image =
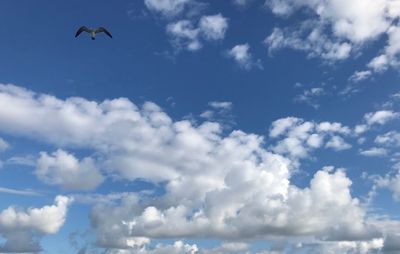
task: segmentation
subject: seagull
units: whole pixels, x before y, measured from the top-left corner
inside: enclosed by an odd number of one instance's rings
[[[79,28],[75,35],[75,38],[79,36],[82,32],[86,32],[90,34],[92,40],[95,40],[95,37],[97,33],[99,33],[103,32],[109,36],[111,39],[112,37],[112,36],[110,32],[108,31],[103,27],[99,27],[95,29],[91,29],[86,27],[87,26],[83,26]]]

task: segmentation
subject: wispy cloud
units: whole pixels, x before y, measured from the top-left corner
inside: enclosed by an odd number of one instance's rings
[[[320,104],[318,100],[319,98],[327,94],[327,93],[323,87],[316,87],[309,89],[305,89],[302,93],[302,94],[297,95],[294,99],[295,102],[301,103],[305,103],[311,106],[316,109],[320,108]]]
[[[42,194],[36,191],[28,189],[22,190],[13,189],[9,188],[0,187],[0,193],[5,193],[18,195],[29,196],[41,196]]]

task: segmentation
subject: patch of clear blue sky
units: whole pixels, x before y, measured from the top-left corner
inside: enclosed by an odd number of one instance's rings
[[[359,122],[364,114],[376,109],[376,105],[385,101],[390,94],[398,91],[399,74],[391,71],[362,83],[363,91],[348,98],[338,95],[333,86],[340,90],[348,84],[347,79],[354,71],[363,69],[366,62],[378,53],[383,42],[372,43],[359,57],[330,65],[324,64],[319,59],[308,59],[304,53],[285,49],[270,57],[262,42],[272,31],[274,27],[295,23],[301,16],[284,19],[273,17],[269,11],[260,7],[263,1],[254,1],[250,7],[239,9],[229,1],[209,1],[205,14],[215,14],[220,13],[229,19],[229,28],[223,42],[205,43],[204,48],[197,52],[182,51],[172,60],[162,54],[174,51],[165,32],[166,21],[155,16],[139,17],[128,16],[128,11],[134,9],[140,12],[144,7],[142,1],[136,0],[111,1],[107,0],[85,1],[71,0],[67,1],[53,0],[2,0],[0,6],[0,82],[17,84],[37,92],[49,93],[61,98],[77,96],[99,101],[109,98],[126,97],[139,105],[146,101],[153,101],[162,107],[173,119],[178,120],[191,113],[197,115],[204,111],[209,101],[229,101],[233,103],[233,112],[237,124],[234,128],[265,135],[271,122],[281,117],[294,116],[317,121],[338,121],[351,126]],[[355,149],[348,152],[337,153],[329,151],[318,151],[318,161],[305,163],[304,167],[310,175],[293,179],[298,185],[306,185],[313,172],[326,165],[346,167],[351,178],[360,181],[354,183],[354,193],[365,194],[368,189],[359,176],[364,171],[376,173],[387,171],[390,165],[385,159],[360,157]],[[13,204],[23,206],[39,206],[52,203],[53,196],[64,191],[46,186],[38,182],[32,174],[32,168],[7,164],[0,172],[0,185],[12,188],[32,188],[45,192],[41,197],[24,197],[0,193],[0,209]],[[46,238],[43,244],[48,253],[60,251],[59,239],[67,239],[69,233],[79,230],[85,231],[89,226],[88,216],[89,208],[78,204],[71,209],[67,222],[60,235]],[[241,43],[249,43],[254,57],[262,61],[264,70],[243,71],[230,59],[224,57],[224,51]],[[319,86],[324,83],[331,94],[319,100],[321,107],[317,110],[305,104],[294,103],[293,98],[303,90],[294,88],[297,81],[307,88]],[[52,152],[57,148],[37,142],[2,136],[13,144],[11,150],[1,155],[3,160],[12,155],[36,154],[42,150]],[[82,25],[94,27],[103,26],[109,29],[115,38],[100,36],[93,42],[85,35],[74,39],[75,30]],[[113,190],[132,190],[132,186],[108,181],[98,191],[104,193]],[[391,200],[385,199],[383,206],[393,212]],[[78,155],[83,156],[86,151],[73,151]],[[167,101],[170,96],[175,106]],[[400,126],[389,126],[393,129]]]

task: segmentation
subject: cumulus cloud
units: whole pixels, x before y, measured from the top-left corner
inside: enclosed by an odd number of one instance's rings
[[[326,143],[326,147],[331,148],[334,150],[339,151],[350,149],[352,146],[344,141],[344,139],[339,136],[334,136]]]
[[[334,122],[310,122],[294,117],[279,119],[272,124],[269,134],[274,143],[270,146],[266,145],[264,136],[246,133],[239,130],[223,133],[220,123],[212,122],[194,123],[186,120],[174,121],[154,103],[146,102],[140,107],[123,98],[99,102],[89,101],[83,98],[68,98],[64,100],[45,94],[40,94],[12,85],[0,85],[0,131],[11,135],[33,139],[43,142],[62,146],[66,149],[85,148],[102,157],[98,165],[110,177],[132,181],[140,179],[161,187],[161,194],[149,198],[139,193],[127,193],[95,204],[90,216],[98,245],[119,253],[145,245],[148,239],[171,239],[213,237],[228,241],[274,237],[316,237],[320,239],[336,241],[363,241],[378,237],[376,232],[366,219],[366,209],[351,194],[351,181],[342,169],[325,168],[316,172],[306,186],[301,188],[291,183],[293,162],[302,158],[314,149],[321,148],[334,136],[344,138],[352,133],[350,128]],[[77,186],[81,170],[95,172],[93,165],[77,158],[63,150],[59,150],[52,154],[42,153],[45,181],[63,186]],[[62,224],[35,218],[35,220],[7,219],[2,222],[44,233],[55,233]],[[57,200],[51,211],[64,211],[69,199],[64,197]],[[46,214],[46,220],[63,221],[66,213],[60,216]],[[230,108],[230,103],[211,103],[215,107]],[[30,210],[17,218],[28,218],[37,213]],[[73,178],[60,180],[68,172]]]
[[[399,64],[398,53],[400,53],[400,27],[392,26],[387,30],[388,38],[388,42],[382,54],[377,56],[370,61],[367,66],[372,70],[376,72],[382,72],[386,70],[390,67],[397,67]]]
[[[216,14],[216,15],[205,16],[201,17],[199,24],[199,27],[204,36],[207,40],[219,40],[224,38],[225,36],[226,31],[228,27],[228,20],[220,14]]]
[[[180,14],[184,9],[187,5],[193,2],[193,0],[145,0],[144,2],[147,8],[152,11],[158,12],[166,16],[174,16]]]
[[[301,189],[289,184],[286,177],[275,180],[284,182],[269,182],[274,180],[268,176],[256,175],[252,176],[247,173],[233,176],[227,176],[226,187],[219,190],[215,189],[206,194],[196,206],[186,198],[175,200],[169,190],[164,197],[159,197],[158,204],[165,204],[157,207],[153,205],[142,207],[134,196],[122,200],[120,205],[97,206],[92,213],[92,222],[103,246],[126,247],[126,242],[132,237],[142,236],[151,238],[212,237],[227,239],[246,239],[261,236],[298,236],[317,235],[324,238],[334,240],[349,239],[369,239],[376,236],[373,229],[363,223],[365,213],[359,205],[359,201],[351,197],[350,190],[351,181],[347,178],[344,172],[339,170],[330,172],[322,169],[316,173],[310,183],[310,187]],[[236,247],[244,248],[246,246],[231,246],[225,245],[224,249]],[[266,184],[271,187],[265,189]]]
[[[347,144],[341,136],[348,136],[351,132],[350,128],[339,123],[323,122],[319,123],[304,121],[303,119],[292,117],[279,119],[273,122],[270,129],[270,138],[278,139],[276,144],[271,148],[275,152],[287,156],[295,160],[305,158],[309,155],[310,152],[325,145],[325,147],[334,149],[336,151],[348,149],[352,146]],[[326,141],[329,137],[330,139]]]
[[[167,29],[167,33],[171,36],[172,36],[174,43],[177,47],[183,47],[187,49],[187,50],[194,51],[198,50],[202,47],[202,43],[200,41],[199,36],[200,32],[199,28],[194,27],[194,26],[191,21],[187,20],[181,20],[174,23],[172,23],[168,24]]]
[[[87,157],[80,161],[73,155],[66,152],[66,151],[60,149],[50,155],[45,152],[42,152],[37,162],[37,168],[35,172],[36,176],[42,181],[51,185],[58,185],[69,190],[82,190],[86,191],[94,189],[103,182],[104,179],[92,158]]]
[[[371,75],[371,72],[380,72],[385,70],[389,67],[393,67],[398,65],[397,53],[400,51],[400,29],[395,21],[400,17],[400,10],[398,2],[394,0],[355,0],[350,2],[343,0],[330,0],[326,1],[318,0],[307,0],[303,1],[291,0],[266,0],[265,4],[275,15],[286,17],[291,15],[296,12],[305,10],[309,15],[299,28],[275,28],[271,35],[267,37],[266,42],[271,50],[275,50],[286,47],[304,51],[311,57],[317,57],[331,61],[342,60],[363,49],[364,45],[371,42],[376,41],[386,35],[388,36],[387,44],[382,53],[373,59],[367,66],[369,69],[364,71],[355,73],[350,79],[355,82],[360,81]]]
[[[250,48],[249,44],[245,43],[247,44],[241,44],[237,45],[232,48],[227,52],[227,56],[235,60],[240,67],[246,70],[249,70],[253,68],[262,68],[262,66],[260,60],[254,60],[252,54],[249,52]]]
[[[394,147],[400,146],[400,132],[395,131],[391,131],[384,134],[380,135],[378,135],[375,139],[375,143],[385,146],[396,146]]]
[[[190,51],[195,51],[199,50],[202,46],[202,41],[215,41],[222,40],[225,36],[226,31],[228,28],[228,20],[220,14],[215,14],[217,15],[202,16],[196,27],[191,20],[181,20],[168,24],[166,29],[173,43],[178,49],[182,48],[186,49]]]
[[[39,234],[44,235],[57,233],[65,221],[68,206],[72,200],[70,198],[63,196],[57,196],[55,199],[55,204],[50,206],[45,206],[41,208],[30,208],[25,211],[22,211],[13,207],[9,207],[0,212],[0,235],[7,240],[5,242],[0,248],[0,252],[4,253],[17,252],[23,253],[24,252],[37,252],[41,249],[39,245],[35,240],[34,235]]]
[[[300,245],[293,248],[294,253],[331,254],[374,254],[381,253],[382,249],[384,245],[384,238],[377,238],[369,241],[352,241],[326,242],[319,242],[303,243]],[[289,253],[290,252],[284,252]]]
[[[383,125],[387,123],[389,121],[395,119],[399,117],[399,113],[388,110],[383,110],[379,111],[368,113],[364,116],[364,118],[367,124],[371,126],[372,125],[376,124]]]

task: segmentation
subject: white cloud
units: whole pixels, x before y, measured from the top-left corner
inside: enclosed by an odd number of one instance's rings
[[[209,102],[209,104],[212,108],[216,109],[227,110],[231,110],[232,106],[232,102],[220,101],[211,101],[213,102]]]
[[[313,88],[304,90],[302,94],[297,95],[294,99],[295,102],[302,102],[308,104],[316,109],[319,108],[319,105],[317,101],[317,98],[322,96],[326,94],[325,90],[321,87],[315,87]]]
[[[191,21],[187,20],[180,20],[180,21],[173,23],[168,24],[167,29],[167,33],[171,35],[174,39],[177,46],[183,45],[185,46],[187,50],[194,51],[199,50],[202,46],[202,45],[199,38],[198,39],[200,30],[199,29],[194,27]]]
[[[352,146],[346,143],[340,135],[345,136],[350,134],[351,132],[350,128],[339,123],[323,122],[320,123],[308,122],[298,118],[288,117],[289,118],[278,119],[272,123],[270,131],[270,137],[275,139],[280,138],[272,148],[274,152],[287,156],[296,161],[298,159],[306,158],[312,150],[322,147],[326,138],[331,138],[325,145],[325,147],[332,148],[337,151],[348,149]]]
[[[314,0],[299,1],[293,0],[286,1],[280,0],[267,0],[266,5],[270,7],[273,12],[278,15],[290,15],[295,11],[302,8],[305,8],[315,13],[317,17],[316,20],[324,25],[328,26],[336,37],[343,38],[355,43],[360,43],[365,41],[372,40],[386,31],[390,24],[387,9],[389,1],[383,0],[355,0],[350,2],[343,0],[330,0],[326,1]]]
[[[221,40],[224,38],[226,31],[228,27],[228,20],[220,14],[215,14],[217,15],[202,16],[199,22],[198,26],[195,26],[191,20],[181,20],[168,24],[166,29],[168,34],[172,39],[174,45],[177,49],[184,48],[191,51],[195,51],[199,50],[202,46],[202,41],[214,41]]]
[[[174,16],[179,14],[184,10],[185,6],[193,2],[192,0],[144,0],[144,2],[147,8],[152,11],[158,12],[166,16]]]
[[[247,43],[245,44],[240,44],[235,46],[227,52],[228,57],[232,58],[237,62],[240,67],[246,70],[249,70],[253,68],[262,68],[262,66],[260,60],[255,61],[252,55],[249,51],[250,47]]]
[[[50,155],[45,152],[42,152],[37,162],[37,168],[35,172],[36,176],[42,181],[51,185],[58,185],[69,190],[86,190],[84,191],[93,190],[105,180],[96,166],[94,160],[91,158],[87,157],[80,161],[72,155],[63,150],[60,149]]]
[[[0,152],[2,152],[9,148],[9,145],[4,139],[0,138]]]
[[[232,0],[235,5],[240,6],[245,6],[249,4],[249,3],[253,1],[254,0]]]
[[[140,207],[137,198],[124,199],[119,206],[98,206],[92,213],[92,220],[100,240],[113,239],[113,242],[103,241],[101,246],[118,246],[118,242],[123,245],[128,237],[142,236],[151,238],[202,237],[202,236],[235,239],[251,238],[257,236],[300,236],[315,235],[329,239],[358,239],[369,238],[376,234],[363,222],[364,212],[358,205],[358,200],[351,198],[350,189],[351,182],[341,170],[330,172],[321,170],[316,173],[310,183],[310,187],[301,189],[289,184],[285,177],[274,180],[268,172],[252,175],[247,172],[231,172],[227,177],[226,188],[215,189],[206,194],[197,205],[185,195],[178,200],[168,187],[166,197],[160,197],[160,202],[169,205],[158,208],[154,206]],[[177,188],[182,183],[175,182]]]
[[[389,121],[395,119],[399,117],[399,114],[396,112],[391,111],[387,110],[381,110],[379,111],[368,113],[364,116],[364,118],[367,124],[371,126],[371,125],[378,124],[383,125],[387,123]]]
[[[219,246],[212,249],[203,249],[202,248],[201,253],[206,254],[226,254],[245,253],[249,253],[249,246],[247,243],[241,242],[226,242],[228,243],[223,243]]]
[[[384,245],[384,238],[377,238],[369,241],[350,241],[328,242],[324,242],[318,241],[307,243],[303,243],[294,250],[298,251],[294,253],[331,254],[375,254],[380,253]]]
[[[45,206],[41,208],[30,208],[25,211],[21,211],[13,207],[10,207],[0,212],[0,235],[6,239],[4,245],[0,247],[0,252],[10,253],[11,252],[36,252],[40,250],[40,246],[34,241],[33,234],[53,234],[57,233],[65,221],[68,205],[72,202],[70,198],[63,196],[57,196],[55,199],[55,204],[50,206]]]
[[[204,38],[208,40],[220,40],[224,38],[225,36],[226,31],[228,27],[228,20],[220,14],[215,14],[217,15],[203,16],[202,16],[199,22],[199,28],[203,34]]]
[[[400,173],[398,172],[394,175],[387,174],[385,177],[380,177],[377,179],[376,180],[376,186],[380,188],[385,188],[389,189],[392,193],[392,196],[395,201],[400,202]]]
[[[232,114],[232,108],[233,106],[231,102],[223,101],[214,101],[207,103],[210,108],[200,114],[200,118],[201,117],[211,122],[218,122],[223,128],[228,129],[229,129],[235,124],[234,117]]]
[[[41,194],[35,191],[31,190],[20,190],[8,188],[0,187],[0,193],[6,193],[18,195],[33,196],[37,196],[41,195]]]
[[[7,159],[6,163],[9,164],[20,165],[32,167],[36,166],[36,160],[33,156],[29,155],[25,155],[27,156],[14,156],[8,159]]]
[[[389,61],[386,55],[380,55],[374,58],[368,63],[368,67],[375,71],[376,72],[381,72],[387,70],[388,64],[389,64],[388,60]]]
[[[108,254],[134,254],[138,253],[143,254],[193,254],[200,253],[198,248],[196,244],[189,244],[182,242],[184,241],[179,240],[171,244],[157,244],[153,247],[145,246],[143,246],[139,248],[121,249],[110,249],[103,253]]]
[[[4,210],[0,213],[0,232],[5,232],[10,230],[29,229],[35,230],[42,233],[47,234],[53,234],[57,232],[64,223],[67,212],[67,208],[71,201],[68,197],[62,196],[57,196],[55,199],[55,204],[51,206],[45,206],[42,208],[29,208],[26,212],[17,210],[13,207],[10,207]]]
[[[326,147],[329,148],[331,148],[337,151],[340,151],[350,149],[352,146],[344,141],[343,138],[342,138],[338,136],[334,136],[326,143]]]
[[[385,134],[379,135],[375,138],[375,143],[386,146],[400,146],[400,132],[395,131],[391,131],[386,133]]]
[[[399,54],[400,52],[400,27],[396,26],[393,26],[389,28],[387,32],[388,36],[388,41],[387,45],[384,50],[384,53],[378,56],[371,60],[371,61],[368,65],[369,68],[376,72],[381,72],[386,70],[390,67],[395,67],[399,66],[398,52]]]
[[[358,124],[360,125],[356,125],[354,128],[354,131],[356,135],[360,135],[366,132],[367,130],[368,132],[369,126],[365,124]]]
[[[369,157],[377,157],[386,156],[388,152],[385,148],[371,147],[373,148],[371,148],[367,150],[361,150],[360,153],[361,155]]]
[[[331,240],[355,240],[375,238],[375,232],[366,221],[366,212],[357,199],[351,196],[351,181],[342,170],[324,169],[316,172],[307,187],[297,187],[291,183],[293,161],[315,149],[324,146],[325,140],[334,136],[344,137],[351,132],[349,128],[338,123],[325,122],[315,123],[292,117],[277,120],[272,124],[269,136],[277,142],[271,149],[277,151],[282,147],[282,154],[288,154],[289,159],[273,152],[266,147],[264,136],[246,133],[240,130],[224,133],[220,124],[209,122],[197,124],[185,120],[174,121],[154,103],[148,102],[139,108],[128,100],[122,98],[100,102],[89,101],[83,98],[69,98],[62,100],[46,94],[36,94],[28,90],[10,85],[0,85],[0,132],[19,137],[24,137],[62,146],[67,149],[85,148],[102,158],[98,166],[105,169],[105,173],[115,179],[133,180],[140,179],[156,184],[162,182],[163,194],[149,198],[139,193],[120,195],[120,199],[96,204],[91,213],[91,221],[99,246],[122,251],[133,245],[144,245],[137,239],[168,238],[190,238],[215,237],[223,240],[254,239],[273,237],[314,237]],[[49,172],[55,175],[44,174],[51,183],[66,184],[57,180],[60,173],[82,167],[84,160],[80,161],[66,152],[59,151],[51,155],[43,154],[45,162],[54,166]],[[55,232],[61,224],[35,219],[25,223],[40,232]],[[60,221],[61,217],[46,214],[48,220]],[[15,224],[22,224],[26,220],[18,219]],[[21,218],[29,217],[31,212],[27,212]],[[61,207],[61,198],[55,207]]]
[[[369,70],[361,72],[357,72],[349,79],[356,82],[362,80],[371,75],[373,71],[381,72],[390,67],[397,67],[399,62],[397,54],[400,50],[400,27],[396,26],[396,21],[400,16],[399,5],[397,0],[355,0],[351,1],[341,0],[307,0],[303,1],[291,0],[266,0],[265,5],[269,7],[273,13],[279,16],[289,16],[298,11],[304,11],[309,14],[301,26],[297,31],[292,28],[287,29],[275,28],[271,35],[266,40],[271,50],[275,50],[287,47],[307,52],[308,56],[313,57],[319,57],[325,60],[333,61],[346,59],[352,55],[361,51],[368,43],[376,41],[386,35],[388,38],[386,47],[383,49],[383,53],[374,58],[368,65]]]
[[[366,71],[356,71],[349,79],[349,81],[356,83],[360,82],[369,78],[372,74],[372,72],[368,70]]]
[[[307,52],[309,57],[319,57],[327,61],[343,60],[349,57],[353,46],[347,42],[337,41],[333,41],[324,35],[321,27],[316,27],[315,24],[308,22],[304,22],[298,30],[274,28],[272,34],[267,37],[264,42],[268,47],[270,54],[283,48],[290,48]]]
[[[302,121],[301,119],[294,117],[285,117],[287,118],[282,118],[275,121],[271,124],[271,127],[269,131],[269,136],[275,138],[276,138],[286,133],[292,126],[296,124],[296,125]]]

